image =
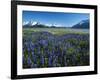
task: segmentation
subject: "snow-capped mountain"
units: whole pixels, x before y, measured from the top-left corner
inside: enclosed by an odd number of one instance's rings
[[[90,25],[89,20],[88,18],[87,20],[83,20],[77,24],[73,25],[72,28],[83,28],[86,29],[84,28],[88,29]]]
[[[27,22],[23,22],[23,26],[33,26],[39,23],[35,21],[25,21]]]
[[[36,27],[34,28],[39,27],[46,27],[48,26],[35,21],[30,21],[28,22],[23,22],[23,27],[26,28],[31,28]]]
[[[28,28],[31,27],[29,28],[36,27],[61,27],[61,25],[55,24],[44,24],[39,22],[33,21],[32,20],[30,21],[23,22],[23,26],[24,28]]]

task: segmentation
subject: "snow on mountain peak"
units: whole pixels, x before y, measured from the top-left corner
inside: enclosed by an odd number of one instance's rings
[[[82,25],[84,22],[82,21],[78,24]]]
[[[33,21],[27,21],[23,22],[23,25],[31,25],[32,26],[37,24],[39,22]]]
[[[32,26],[37,24],[39,22],[32,22],[31,24]]]
[[[83,20],[78,24],[81,25],[84,23],[86,23],[90,21],[88,20]]]

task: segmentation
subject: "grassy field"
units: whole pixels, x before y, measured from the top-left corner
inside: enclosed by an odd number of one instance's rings
[[[49,32],[55,35],[62,35],[71,33],[74,34],[72,33],[77,34],[88,34],[89,33],[89,29],[78,29],[64,28],[23,28],[23,34],[29,34],[27,33],[37,32],[44,31]]]

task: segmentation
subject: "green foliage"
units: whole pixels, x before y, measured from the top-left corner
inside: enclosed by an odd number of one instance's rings
[[[83,29],[85,30],[81,29],[77,29],[65,28],[23,28],[23,36],[25,32],[25,34],[30,34],[32,34],[30,33],[35,32],[46,31],[59,36],[62,35],[71,33],[78,34],[88,34],[90,32],[86,29],[87,30]]]
[[[68,48],[67,50],[68,54],[72,55],[75,51],[75,49],[71,47],[72,48]]]

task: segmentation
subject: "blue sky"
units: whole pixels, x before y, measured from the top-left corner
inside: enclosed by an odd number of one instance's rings
[[[22,18],[23,16],[23,22],[31,21],[31,20],[35,22],[38,22],[42,24],[49,24],[56,25],[54,24],[59,25],[61,25],[65,27],[69,27],[73,26],[73,25],[78,23],[83,20],[89,19],[89,14],[87,13],[70,13],[56,12],[44,12],[40,11],[42,12],[36,11],[23,11]]]

